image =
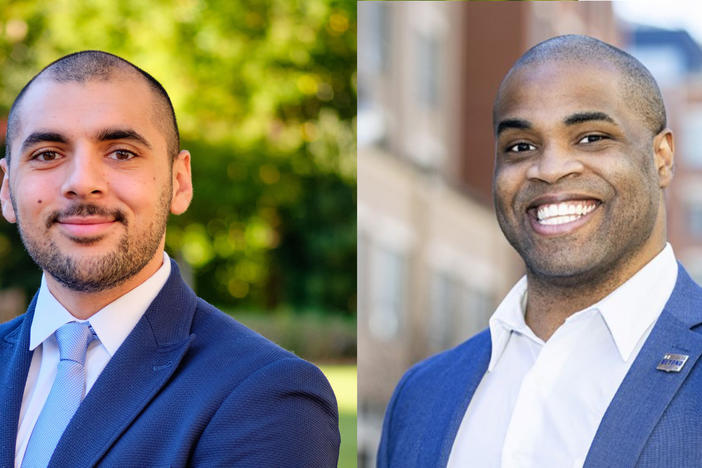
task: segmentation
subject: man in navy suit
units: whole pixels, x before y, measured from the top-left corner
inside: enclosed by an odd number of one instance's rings
[[[14,102],[8,120],[6,157],[0,161],[4,174],[0,195],[3,217],[17,225],[26,249],[43,272],[41,287],[24,315],[0,327],[0,467],[71,466],[159,466],[336,467],[339,443],[337,402],[327,381],[317,368],[261,337],[203,301],[183,282],[176,265],[164,252],[167,215],[185,212],[192,198],[190,154],[180,148],[174,111],[165,90],[153,77],[121,58],[100,51],[85,51],[63,57],[45,68],[26,85]]]
[[[513,66],[500,85],[493,112],[495,143],[494,201],[498,222],[506,237],[524,260],[527,274],[511,290],[490,319],[489,328],[459,346],[415,365],[400,381],[387,408],[378,460],[378,467],[561,467],[698,466],[702,457],[701,367],[696,364],[702,351],[702,291],[677,262],[667,238],[664,191],[673,178],[673,136],[667,125],[663,99],[654,78],[639,61],[617,48],[588,36],[556,36],[531,48]]]

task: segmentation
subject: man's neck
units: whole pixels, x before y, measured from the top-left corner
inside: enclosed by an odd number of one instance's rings
[[[84,292],[76,291],[65,286],[48,273],[44,272],[48,289],[56,299],[71,315],[80,320],[88,319],[107,305],[134,289],[153,275],[163,265],[163,251],[159,250],[156,254],[142,270],[122,283],[112,288],[94,292]]]
[[[634,259],[629,259],[625,265],[612,267],[597,277],[590,277],[580,280],[572,279],[567,282],[555,281],[527,272],[527,299],[525,321],[535,335],[546,342],[568,317],[597,303],[617,289],[663,250],[665,243],[654,254],[644,255]]]

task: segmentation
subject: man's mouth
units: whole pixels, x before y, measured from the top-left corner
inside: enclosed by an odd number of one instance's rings
[[[115,222],[115,217],[95,216],[69,216],[65,217],[60,217],[56,222],[68,236],[76,238],[98,236],[105,233]]]
[[[564,202],[539,205],[536,209],[536,216],[539,223],[543,225],[559,225],[572,222],[588,214],[597,208],[598,204],[595,200],[572,200]]]
[[[599,199],[574,195],[549,195],[535,199],[527,210],[532,228],[540,235],[549,236],[556,236],[568,234],[578,229],[589,221],[602,203]]]

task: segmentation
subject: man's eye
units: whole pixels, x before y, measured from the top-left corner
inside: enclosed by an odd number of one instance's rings
[[[123,161],[132,159],[133,158],[137,156],[132,152],[127,150],[116,150],[111,153],[110,153],[109,157],[112,159]]]
[[[44,151],[40,153],[39,153],[32,157],[32,159],[44,162],[47,162],[54,161],[60,158],[60,154],[54,151]]]
[[[582,138],[578,143],[580,144],[585,143],[583,144],[592,143],[606,139],[607,138],[603,135],[595,134],[590,134],[592,135],[587,135]]]
[[[509,152],[516,152],[514,153],[520,152],[533,151],[536,149],[535,145],[528,143],[524,142],[520,142],[515,144],[508,147],[506,151]]]

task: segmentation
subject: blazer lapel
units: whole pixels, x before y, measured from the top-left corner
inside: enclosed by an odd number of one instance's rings
[[[196,296],[183,282],[173,261],[171,275],[159,294],[131,333],[109,362],[73,417],[57,446],[49,465],[58,467],[69,466],[94,466],[135,418],[160,390],[178,366],[194,337],[189,334],[196,305]]]
[[[431,396],[434,402],[430,411],[432,419],[427,425],[422,440],[424,445],[419,449],[417,466],[428,467],[432,466],[445,467],[448,462],[453,443],[469,403],[488,366],[491,353],[491,343],[489,330],[485,330],[473,340],[474,347],[462,351],[460,359],[455,360],[452,366],[445,370],[445,374],[440,379],[442,384],[439,389],[439,393]]]
[[[644,445],[664,411],[702,354],[702,335],[690,329],[702,322],[702,291],[689,277],[683,268],[679,265],[678,278],[673,293],[604,415],[587,456],[585,466],[632,466],[639,457]],[[666,372],[655,369],[666,353],[682,354],[690,356],[680,372]]]
[[[3,365],[0,370],[0,466],[9,467],[14,466],[15,450],[19,418],[26,380],[31,362],[32,354],[29,350],[29,339],[32,319],[36,302],[36,294],[25,315],[15,320],[16,326],[9,331],[6,335],[0,338],[0,361]]]

